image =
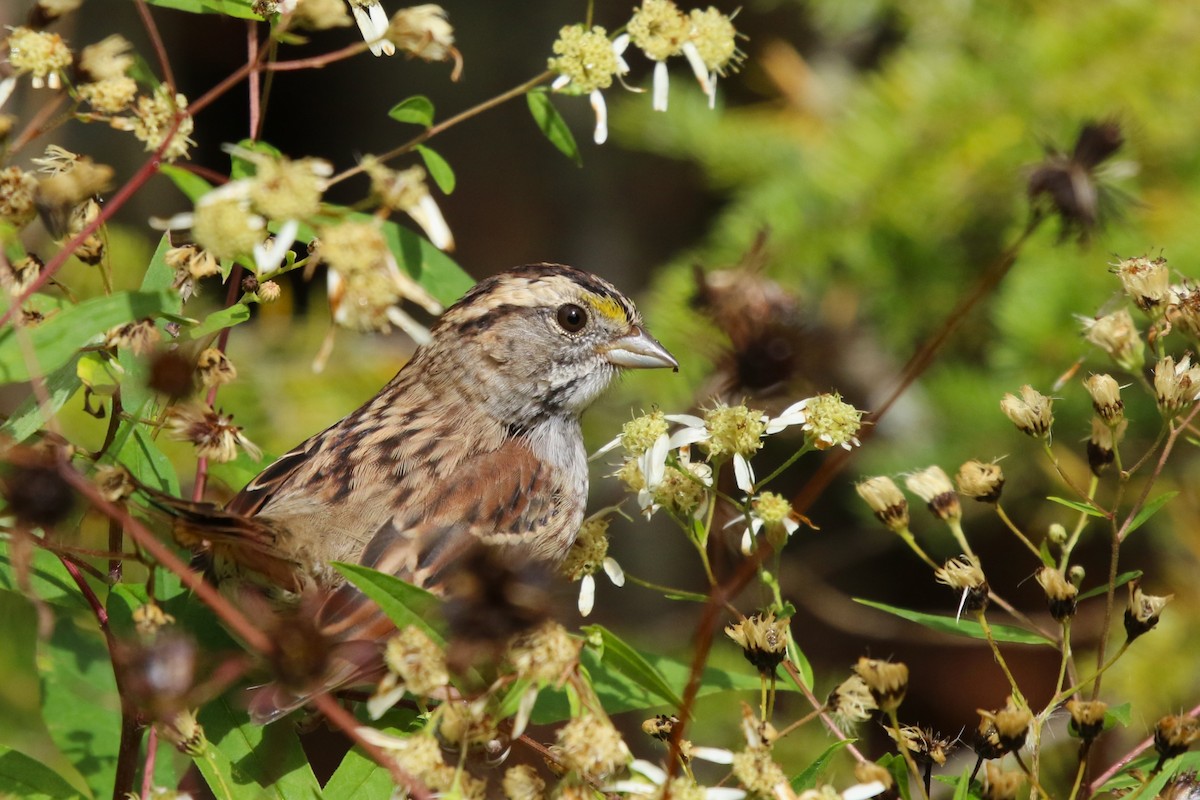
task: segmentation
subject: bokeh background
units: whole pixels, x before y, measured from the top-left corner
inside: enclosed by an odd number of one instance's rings
[[[458,173],[458,189],[438,200],[459,244],[454,258],[475,277],[533,261],[561,261],[600,273],[636,296],[653,332],[680,357],[680,375],[631,375],[589,415],[586,432],[592,448],[609,439],[630,415],[655,406],[677,413],[704,405],[715,392],[770,410],[816,391],[836,391],[868,410],[893,388],[902,365],[1020,232],[1030,214],[1025,187],[1031,170],[1051,148],[1068,152],[1085,121],[1115,119],[1124,129],[1126,144],[1107,166],[1113,193],[1103,224],[1085,243],[1046,224],[1026,244],[1004,282],[978,305],[925,373],[807,513],[819,529],[798,532],[780,564],[784,595],[798,607],[793,629],[817,670],[817,695],[830,691],[860,654],[904,660],[914,673],[903,715],[954,736],[982,709],[1003,705],[1006,684],[981,644],[939,636],[853,603],[853,596],[949,614],[958,600],[872,518],[853,493],[853,481],[870,474],[899,474],[937,462],[952,474],[967,458],[1004,458],[1006,509],[1037,542],[1052,522],[1073,523],[1072,513],[1043,499],[1068,493],[1045,459],[999,412],[999,397],[1027,382],[1056,398],[1055,447],[1066,470],[1083,482],[1090,407],[1079,378],[1112,367],[1081,338],[1079,320],[1122,302],[1110,265],[1123,256],[1164,255],[1180,276],[1200,276],[1200,136],[1200,7],[1190,3],[746,0],[736,18],[747,60],[741,72],[720,81],[717,112],[711,111],[683,64],[674,65],[669,112],[652,112],[648,95],[610,89],[612,138],[603,147],[591,144],[592,113],[584,98],[555,98],[581,146],[583,168],[562,157],[535,129],[522,99],[488,112],[430,141]],[[444,119],[542,71],[559,27],[583,19],[586,3],[446,0],[466,69],[452,84],[447,65],[362,57],[320,70],[279,74],[271,87],[263,138],[291,156],[322,156],[341,169],[407,140],[416,130],[387,119],[386,110],[405,97],[424,93]],[[309,365],[329,325],[322,281],[296,281],[252,322],[233,331],[229,350],[243,377],[219,399],[268,453],[279,453],[359,405],[401,364],[412,346],[403,338],[340,333],[326,372],[315,376]],[[1177,595],[1160,623],[1105,680],[1110,703],[1133,702],[1134,724],[1109,746],[1138,739],[1159,715],[1193,707],[1200,696],[1197,662],[1200,471],[1192,442],[1182,444],[1154,491],[1181,492],[1131,542],[1121,567],[1143,569],[1150,593]],[[196,98],[244,62],[246,30],[242,22],[155,9],[182,92]],[[699,607],[659,600],[645,589],[600,586],[596,617],[631,637],[686,656]],[[971,505],[964,523],[996,589],[1033,615],[1047,619],[1032,560],[986,508]],[[628,571],[658,583],[703,589],[695,554],[668,524],[614,525],[614,553]],[[134,285],[156,241],[145,220],[185,210],[183,197],[160,177],[119,215],[109,234],[118,285]],[[728,292],[768,286],[770,339],[759,353],[737,352],[729,333],[745,315],[713,320],[696,275],[749,266]],[[227,173],[221,145],[247,136],[245,91],[236,91],[198,116],[194,164]],[[76,46],[118,30],[150,53],[131,2],[89,0],[65,35]],[[130,174],[144,156],[131,137],[96,126],[73,126],[55,140]],[[1009,646],[1005,652],[1034,700],[1045,699],[1057,662],[1053,651]],[[1129,453],[1141,454],[1158,433],[1158,412],[1136,386],[1128,390]],[[914,531],[937,559],[957,554],[945,528],[914,506]],[[1107,539],[1094,525],[1078,550],[1093,587],[1107,570]],[[1093,649],[1103,607],[1094,601],[1079,611],[1076,650]],[[317,34],[287,57],[328,52],[358,37],[349,29]],[[785,493],[798,492],[826,456],[808,456],[779,482]],[[596,2],[595,22],[612,27],[628,18],[630,2]],[[619,501],[622,491],[598,464],[592,506]],[[243,462],[219,474],[214,496],[237,489],[254,467]],[[739,562],[730,542],[719,542],[713,555],[723,571]],[[649,64],[633,54],[631,84],[648,87]],[[63,281],[84,288],[96,277],[75,263]],[[696,737],[735,742],[737,731],[703,726]],[[0,23],[18,24],[24,2],[0,7]],[[353,201],[365,188],[352,183],[334,190],[331,200]],[[783,461],[792,443],[772,441],[762,459]],[[713,658],[731,666],[741,657],[722,641]],[[1165,346],[1180,356],[1188,343],[1173,333]],[[571,588],[566,588],[563,618],[573,621]],[[213,304],[224,294],[215,284],[204,291]],[[748,595],[738,606],[751,613],[759,599]],[[12,103],[32,102],[25,86]]]

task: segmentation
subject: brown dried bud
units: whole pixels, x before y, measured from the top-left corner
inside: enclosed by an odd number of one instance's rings
[[[1092,399],[1094,411],[1107,423],[1115,424],[1123,418],[1124,403],[1120,396],[1120,386],[1112,376],[1107,374],[1092,374],[1085,380],[1084,384]]]
[[[1060,571],[1052,567],[1044,566],[1037,571],[1035,578],[1046,594],[1050,613],[1055,620],[1061,622],[1073,616],[1076,608],[1077,587],[1068,581]]]
[[[886,713],[894,712],[902,702],[906,693],[909,679],[909,671],[907,665],[899,662],[895,663],[861,657],[854,667],[854,671],[865,683],[880,710]]]
[[[955,479],[960,494],[984,503],[998,503],[1005,481],[1002,469],[995,463],[986,463],[975,460],[969,460],[960,467]]]
[[[1074,698],[1066,703],[1066,708],[1071,716],[1071,732],[1087,743],[1091,742],[1102,732],[1107,706],[1103,701],[1082,701]]]
[[[908,530],[909,524],[909,513],[907,500],[891,478],[884,476],[878,476],[864,480],[856,485],[856,490],[860,497],[864,500],[875,515],[886,527],[896,532]]]
[[[1053,423],[1052,400],[1028,385],[1023,385],[1020,390],[1021,397],[1019,398],[1010,393],[1006,393],[1000,403],[1001,409],[1019,430],[1035,438],[1042,438],[1048,435]]]
[[[961,519],[961,505],[948,476],[940,467],[935,465],[906,476],[905,481],[907,488],[923,500],[935,517],[944,521]]]
[[[786,658],[789,619],[776,620],[773,611],[766,614],[756,614],[726,627],[725,633],[742,648],[744,657],[764,675],[774,675],[776,667]]]
[[[1128,639],[1131,642],[1154,628],[1165,605],[1173,599],[1174,595],[1160,596],[1153,596],[1145,594],[1142,590],[1140,584],[1140,579],[1129,582],[1129,603],[1124,618],[1124,624]]]

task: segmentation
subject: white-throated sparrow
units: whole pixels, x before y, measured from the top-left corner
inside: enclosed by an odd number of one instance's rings
[[[253,479],[224,509],[201,505],[175,505],[177,540],[206,552],[218,581],[261,585],[270,593],[297,596],[315,591],[329,596],[317,616],[321,631],[335,643],[366,642],[379,646],[391,627],[376,608],[341,580],[330,561],[357,562],[421,585],[436,585],[446,567],[479,542],[498,546],[523,558],[556,563],[565,556],[579,530],[587,499],[589,474],[578,418],[622,368],[677,367],[677,362],[644,328],[634,305],[607,281],[567,266],[542,264],[517,268],[482,281],[443,314],[431,330],[431,338],[375,397],[340,421],[291,450]],[[260,703],[256,715],[265,720],[303,701],[304,691]],[[357,667],[327,673],[313,690],[325,690],[352,680]]]

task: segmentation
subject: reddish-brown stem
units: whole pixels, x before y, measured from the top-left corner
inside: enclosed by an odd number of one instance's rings
[[[387,769],[396,785],[404,787],[413,800],[432,800],[432,794],[422,782],[402,768],[395,758],[390,758],[381,748],[365,739],[359,731],[360,723],[332,696],[323,692],[313,699],[313,703],[324,716],[344,732],[377,763]]]
[[[157,729],[152,725],[148,733],[146,754],[144,763],[141,793],[141,800],[150,800],[153,790],[153,776],[157,752],[158,738]]]
[[[249,130],[248,134],[249,138],[254,139],[259,129],[260,119],[260,76],[258,70],[252,70],[248,76],[248,105],[249,115],[248,126]],[[247,20],[246,27],[248,63],[252,64],[257,62],[259,57],[259,44],[257,34],[257,23]]]
[[[234,606],[177,556],[151,532],[129,514],[127,510],[103,498],[91,483],[66,462],[61,462],[59,471],[65,481],[80,493],[91,505],[110,518],[117,519],[128,534],[157,562],[177,575],[183,583],[211,608],[234,633],[242,638],[251,649],[263,654],[271,654],[274,650],[274,644],[267,635],[252,623]]]
[[[156,55],[164,82],[170,90],[172,97],[176,92],[176,84],[164,44],[157,26],[150,12],[145,0],[136,0],[135,4]]]

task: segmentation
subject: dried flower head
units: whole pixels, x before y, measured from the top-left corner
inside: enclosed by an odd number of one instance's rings
[[[1171,356],[1165,356],[1159,360],[1154,369],[1154,384],[1156,400],[1160,411],[1166,419],[1175,417],[1188,408],[1195,402],[1200,386],[1200,364],[1192,365],[1189,355],[1185,355],[1177,364]]]
[[[125,78],[129,69],[135,64],[135,57],[131,54],[134,46],[120,34],[112,34],[98,42],[82,49],[79,61],[80,72],[90,81],[97,82]]]
[[[1083,382],[1092,400],[1094,410],[1105,422],[1111,425],[1117,424],[1123,417],[1124,404],[1120,394],[1120,386],[1112,376],[1107,374],[1092,374]]]
[[[1076,608],[1077,587],[1073,584],[1057,569],[1047,566],[1041,566],[1035,574],[1036,580],[1045,592],[1051,616],[1057,621],[1061,622],[1073,616]]]
[[[1106,703],[1098,700],[1086,701],[1073,698],[1066,703],[1066,708],[1071,717],[1071,732],[1086,742],[1091,742],[1102,732],[1106,713],[1108,708]]]
[[[344,0],[297,0],[293,12],[292,21],[295,26],[309,30],[325,30],[340,27],[346,27],[352,24],[352,20],[347,10]]]
[[[9,52],[7,60],[17,75],[30,74],[33,88],[38,89],[45,87],[56,90],[62,87],[61,74],[72,63],[73,55],[62,37],[56,33],[35,31],[26,27],[17,27],[12,30],[8,37]]]
[[[1146,594],[1142,591],[1140,579],[1135,579],[1129,583],[1129,603],[1124,616],[1124,624],[1128,640],[1131,641],[1148,632],[1156,626],[1162,611],[1166,604],[1172,600],[1175,595],[1153,596]]]
[[[910,752],[919,766],[935,765],[944,766],[950,753],[955,749],[954,739],[940,736],[933,729],[906,725],[899,728],[899,737],[894,729],[887,728],[888,735],[899,745],[903,745]]]
[[[1112,270],[1118,277],[1127,296],[1142,310],[1148,313],[1161,314],[1169,298],[1170,290],[1170,275],[1165,258],[1150,259],[1146,257],[1137,257],[1123,260],[1112,266]]]
[[[149,96],[139,96],[130,116],[114,117],[110,120],[110,125],[119,130],[131,131],[137,139],[144,143],[146,151],[155,151],[167,141],[167,135],[172,135],[163,152],[163,157],[169,162],[188,155],[188,149],[196,143],[189,138],[194,128],[194,120],[187,112],[187,99],[181,92],[172,96],[166,84],[162,84]]]
[[[213,347],[202,350],[197,359],[196,371],[201,385],[206,388],[210,388],[230,383],[237,378],[237,370],[224,351]]]
[[[1130,372],[1138,372],[1144,364],[1144,344],[1127,307],[1114,312],[1097,318],[1079,318],[1083,327],[1086,340],[1104,351],[1121,368]]]
[[[982,503],[995,503],[999,501],[1005,480],[1001,467],[996,462],[986,463],[970,459],[961,466],[955,478],[959,493],[964,496],[973,498]]]
[[[17,229],[23,228],[37,216],[35,196],[38,184],[34,175],[14,166],[0,169],[0,222],[5,222]]]
[[[944,521],[955,521],[961,518],[961,507],[959,499],[949,478],[943,469],[935,465],[905,476],[906,487],[924,501],[933,515]]]
[[[890,713],[896,710],[904,699],[909,679],[909,672],[907,664],[860,657],[854,668],[854,672],[865,682],[879,709],[885,713]]]
[[[790,788],[787,777],[780,766],[773,760],[770,748],[763,746],[749,746],[745,749],[734,754],[732,765],[733,774],[744,788],[753,795],[764,798],[772,798],[782,796],[776,792],[781,791],[781,787]]]
[[[48,530],[68,518],[73,511],[76,499],[75,492],[60,473],[59,454],[43,448],[13,447],[4,453],[0,465],[0,494],[5,504],[4,514],[14,517],[19,526]]]
[[[679,717],[672,715],[659,714],[652,718],[645,720],[642,724],[641,728],[644,733],[660,741],[666,741],[670,739],[675,727],[680,721]]]
[[[102,497],[110,502],[116,503],[124,500],[131,496],[137,488],[130,472],[124,467],[119,465],[104,465],[97,468],[93,481]]]
[[[725,633],[742,648],[744,657],[763,675],[774,675],[776,667],[787,657],[789,619],[776,620],[774,612],[763,614],[755,614],[725,628]]]
[[[988,744],[998,749],[1001,755],[1021,748],[1025,741],[1032,718],[1032,714],[1026,705],[1018,702],[1011,696],[1007,699],[1005,708],[994,712],[981,709],[977,710],[982,720],[978,731],[981,735],[986,731]],[[989,758],[999,756],[983,756]]]
[[[386,35],[396,48],[411,58],[419,58],[427,62],[440,62],[452,60],[456,63],[451,80],[457,80],[462,70],[462,57],[454,45],[454,31],[448,20],[446,11],[438,4],[423,4],[399,10],[391,18]]]
[[[0,283],[12,297],[21,296],[39,277],[45,265],[43,261],[35,255],[29,254],[22,258],[11,261],[5,260],[0,260]]]
[[[834,689],[826,703],[839,727],[848,732],[856,725],[870,720],[878,708],[873,696],[865,681],[857,674],[853,674]]]
[[[1200,720],[1184,715],[1170,715],[1163,717],[1157,722],[1153,736],[1155,747],[1160,756],[1159,768],[1165,760],[1175,757],[1184,753],[1195,743],[1200,740]]]
[[[449,684],[449,674],[443,650],[425,631],[414,625],[409,625],[389,639],[384,651],[384,661],[390,673],[395,675],[408,691],[417,696],[430,696]]]
[[[1024,772],[1017,770],[1005,771],[998,764],[988,763],[986,767],[986,786],[984,792],[985,800],[1016,800],[1020,795],[1020,790],[1026,779]]]
[[[1090,122],[1084,125],[1070,155],[1049,147],[1046,157],[1031,173],[1027,185],[1027,193],[1036,210],[1055,214],[1060,218],[1062,238],[1076,232],[1081,241],[1087,238],[1100,221],[1107,194],[1097,176],[1098,168],[1120,148],[1123,142],[1123,134],[1118,123],[1110,120],[1102,122]]]
[[[1180,331],[1193,340],[1200,340],[1200,288],[1194,282],[1186,281],[1171,287],[1169,302],[1166,312],[1166,318],[1172,328]]]
[[[525,763],[507,768],[502,781],[502,789],[507,800],[542,800],[545,796],[546,783],[533,767]]]
[[[971,555],[964,555],[947,561],[944,566],[935,570],[935,579],[939,582],[947,585],[961,594],[958,612],[960,616],[964,610],[974,613],[986,609],[989,597],[989,587],[977,556]]]
[[[182,753],[192,757],[197,757],[203,754],[208,745],[203,728],[198,721],[196,710],[185,709],[157,721],[155,726],[160,736]],[[157,789],[152,796],[157,800],[169,800],[170,794],[164,797]],[[187,796],[182,793],[175,795],[176,800],[182,800]]]
[[[152,319],[147,318],[111,328],[105,335],[104,343],[106,347],[127,349],[136,355],[141,356],[151,352],[161,340],[161,333]]]
[[[242,434],[242,429],[232,423],[233,417],[214,410],[210,405],[191,403],[177,406],[171,410],[167,422],[167,428],[175,438],[191,442],[195,448],[197,456],[219,462],[229,462],[237,458],[239,447],[255,460],[261,459],[261,450]]]
[[[1001,410],[1013,423],[1018,429],[1030,436],[1037,438],[1047,437],[1053,423],[1052,400],[1026,384],[1020,388],[1020,398],[1006,392],[1000,403]]]
[[[1087,443],[1086,450],[1090,468],[1094,475],[1100,476],[1114,463],[1116,447],[1123,439],[1128,426],[1128,420],[1122,419],[1112,426],[1099,416],[1094,416],[1092,420],[1091,433]]]
[[[571,636],[561,624],[548,620],[539,627],[517,635],[510,644],[507,658],[518,678],[528,679],[540,684],[561,686],[577,666],[583,642]]]
[[[864,500],[880,522],[894,532],[907,531],[910,522],[907,500],[891,478],[884,476],[875,476],[856,484],[856,490],[860,497]]]
[[[175,618],[171,615],[166,613],[157,603],[151,601],[137,607],[133,612],[132,619],[139,635],[145,639],[150,639],[157,635],[161,629],[175,623]]]
[[[620,735],[608,719],[592,714],[588,714],[572,719],[556,733],[564,764],[570,769],[583,776],[594,779],[601,779],[612,774],[631,757],[630,751]]]

